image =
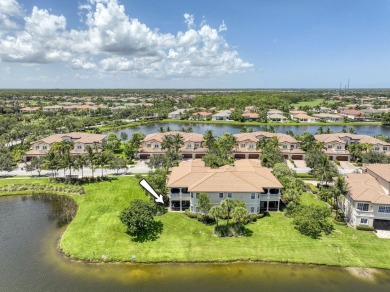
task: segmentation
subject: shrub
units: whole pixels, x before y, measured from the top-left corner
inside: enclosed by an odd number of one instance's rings
[[[357,231],[358,230],[365,231],[373,231],[375,230],[374,227],[370,226],[363,225],[360,225],[356,226]]]
[[[206,224],[212,224],[216,223],[215,218],[211,216],[206,214],[207,215],[203,215],[202,218],[202,222]]]
[[[314,194],[317,194],[319,191],[317,187],[310,183],[307,183],[306,185],[309,190]]]
[[[184,213],[187,217],[194,219],[197,219],[198,217],[198,215],[189,211],[187,208]]]
[[[247,231],[245,227],[243,225],[239,224],[230,224],[228,225],[223,225],[215,226],[214,230],[214,234],[219,237],[232,237],[243,236],[247,235]]]

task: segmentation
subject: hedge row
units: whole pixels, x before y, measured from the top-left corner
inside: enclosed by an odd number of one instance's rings
[[[39,184],[35,184],[31,183],[33,184],[14,184],[6,185],[2,187],[0,187],[0,193],[9,193],[22,192],[29,191],[33,193],[46,193],[55,192],[62,193],[77,194],[81,194],[79,195],[85,194],[85,191],[83,187],[75,186],[61,186],[53,185]]]

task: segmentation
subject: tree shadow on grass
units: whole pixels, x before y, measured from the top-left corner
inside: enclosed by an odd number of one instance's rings
[[[154,241],[158,239],[163,230],[163,223],[160,221],[154,221],[153,225],[149,229],[133,238],[132,239],[133,242],[141,242]]]

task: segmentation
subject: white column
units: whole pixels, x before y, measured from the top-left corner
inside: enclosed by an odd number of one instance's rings
[[[269,201],[267,201],[267,207],[266,212],[269,212]]]

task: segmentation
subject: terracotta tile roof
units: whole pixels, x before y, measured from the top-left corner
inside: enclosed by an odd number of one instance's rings
[[[334,133],[330,134],[326,134],[314,135],[315,139],[318,141],[328,143],[333,142],[337,142],[345,144],[347,143],[342,139],[344,138],[348,138],[352,140],[356,141],[360,143],[365,143],[375,145],[379,145],[390,146],[390,143],[384,141],[370,136],[368,135],[361,135],[346,133]]]
[[[184,142],[197,142],[201,143],[204,139],[202,134],[194,133],[190,133],[175,131],[169,131],[171,132],[157,133],[149,134],[144,138],[143,142],[147,142],[154,141],[161,142],[163,141],[163,137],[167,135],[174,135],[178,134],[182,137]]]
[[[388,182],[390,182],[390,164],[370,164],[365,166],[365,168],[369,170],[375,174],[379,176]]]
[[[64,138],[68,137],[72,139],[75,143],[81,143],[85,144],[100,143],[106,138],[106,135],[77,132],[71,132],[73,133],[59,134],[55,134],[42,139],[31,143],[34,144],[40,142],[51,144],[56,142],[60,142],[64,140]]]
[[[279,143],[287,142],[290,143],[299,143],[296,139],[289,135],[280,133],[260,132],[254,132],[250,133],[241,133],[233,135],[236,137],[237,142],[241,142],[248,141],[256,142],[260,141],[263,137],[268,138],[276,137],[277,138]]]
[[[299,119],[312,119],[315,117],[310,116],[305,113],[298,113],[300,114],[296,114],[295,113],[294,118]]]
[[[351,109],[349,110],[345,110],[341,111],[342,114],[353,115],[360,116],[358,115],[363,115],[363,113],[362,112],[358,110]]]
[[[282,186],[269,169],[261,166],[258,161],[252,160],[240,160],[235,162],[235,166],[225,166],[218,169],[213,169],[204,166],[204,162],[200,160],[191,160],[193,161],[181,162],[179,166],[172,168],[172,172],[168,180],[168,187],[188,187],[189,192],[263,192],[265,188],[282,188]]]
[[[192,114],[194,116],[198,116],[196,115],[207,117],[207,116],[211,116],[212,114],[213,113],[202,111],[201,112],[197,112]]]
[[[348,185],[350,195],[354,201],[361,201],[374,203],[379,204],[390,204],[390,196],[386,194],[384,190],[381,186],[376,179],[369,174],[348,174],[345,176],[345,180]]]

